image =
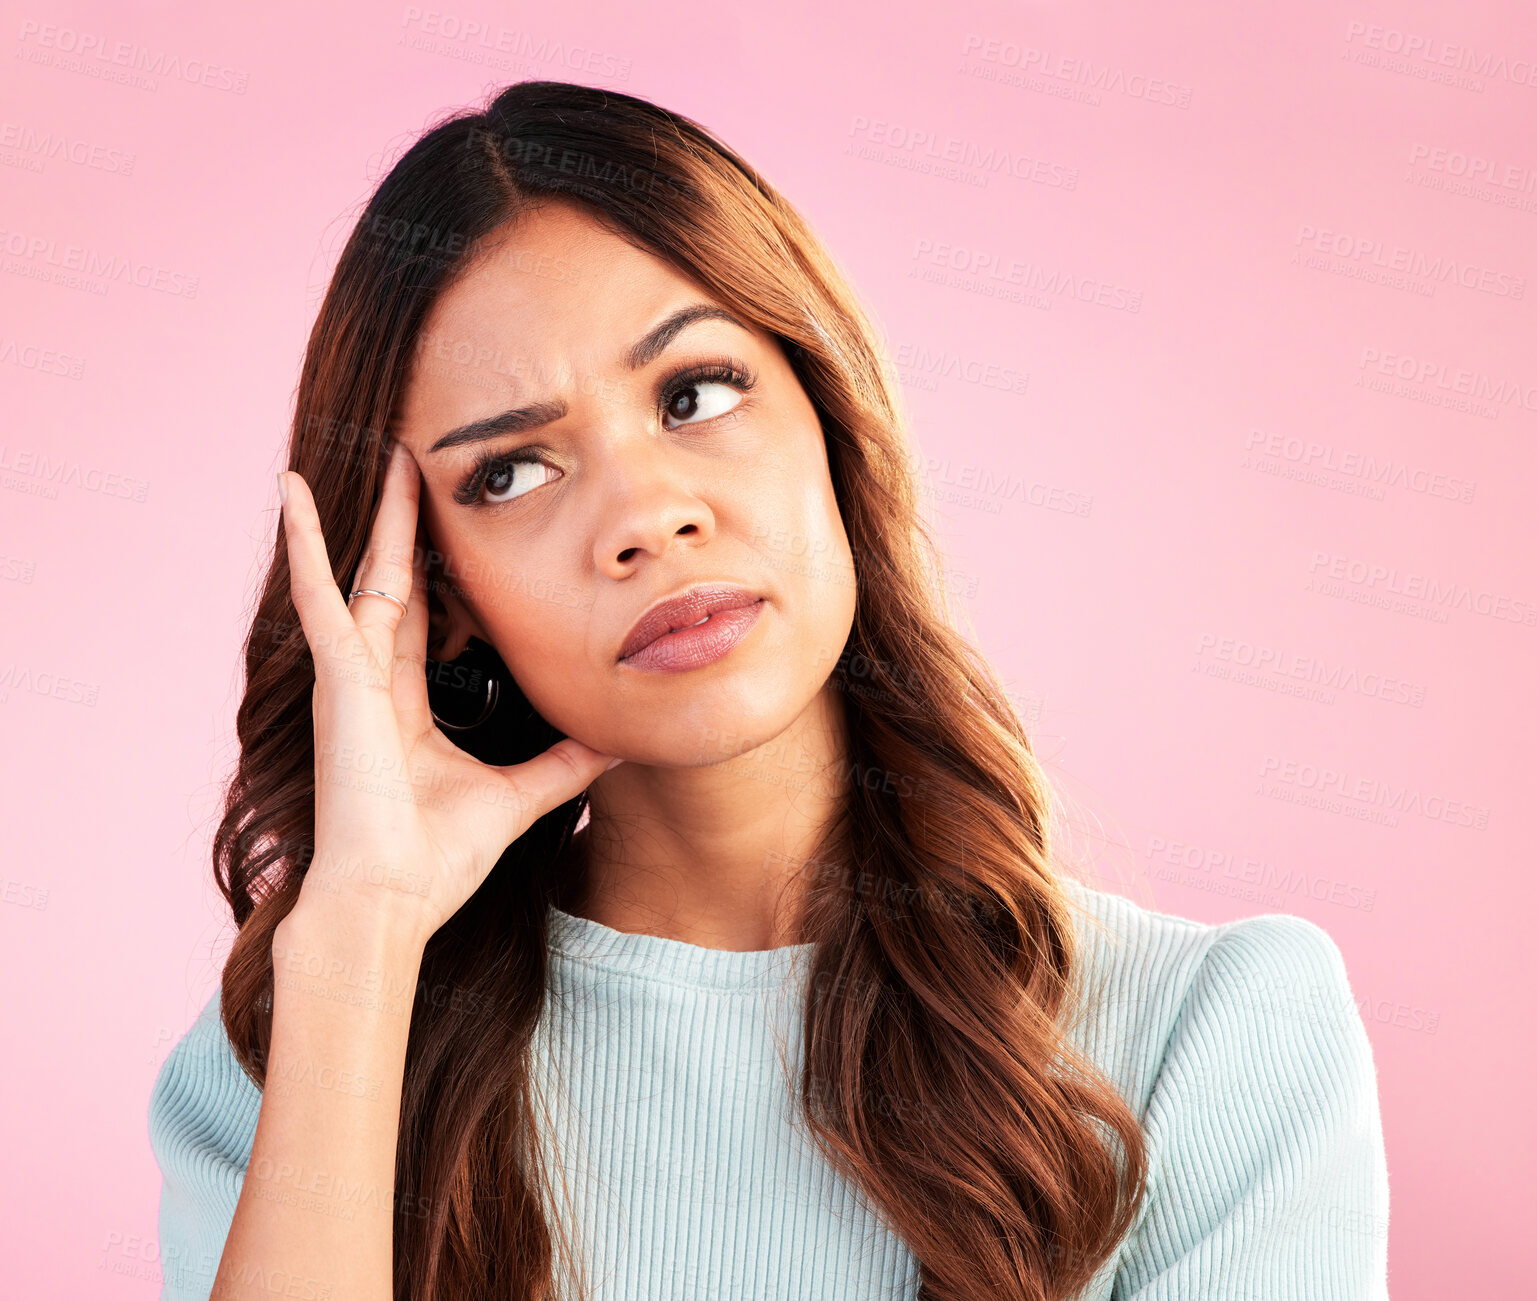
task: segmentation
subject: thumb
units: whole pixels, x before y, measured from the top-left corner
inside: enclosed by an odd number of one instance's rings
[[[528,761],[499,769],[516,793],[518,806],[514,838],[524,832],[533,822],[559,805],[576,797],[600,775],[624,760],[601,753],[572,738],[564,738]]]

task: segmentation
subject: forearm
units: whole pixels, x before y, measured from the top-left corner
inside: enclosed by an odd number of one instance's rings
[[[275,983],[270,1054],[252,1153],[211,1296],[219,1301],[285,1295],[389,1301],[393,1294],[392,1255],[395,1161],[407,1038],[420,967],[423,942],[402,925],[342,907],[307,910],[302,905],[279,926],[273,945]]]

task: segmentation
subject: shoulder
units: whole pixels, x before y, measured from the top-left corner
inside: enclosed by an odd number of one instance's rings
[[[243,1164],[253,1136],[242,1123],[249,1118],[253,1126],[262,1093],[242,1069],[222,1025],[219,989],[216,988],[189,1029],[181,1036],[159,1070],[150,1099],[150,1136],[158,1158],[176,1160],[182,1148],[192,1143]]]
[[[1214,925],[1163,914],[1075,883],[1067,891],[1082,907],[1084,974],[1103,999],[1085,1006],[1086,1021],[1101,1046],[1101,1060],[1141,1119],[1150,1157],[1149,1193],[1119,1261],[1116,1295],[1139,1301],[1174,1297],[1386,1297],[1387,1167],[1373,1053],[1339,946],[1322,926],[1292,914],[1265,914]]]
[[[1166,915],[1074,883],[1068,893],[1083,906],[1085,974],[1097,982],[1104,1000],[1085,1012],[1144,1127],[1150,1160],[1148,1195],[1119,1260],[1115,1294],[1131,1301],[1161,1301],[1168,1297],[1386,1297],[1387,1165],[1372,1049],[1338,943],[1317,923],[1291,914],[1265,914],[1214,925]]]
[[[159,1071],[150,1097],[148,1137],[162,1176],[159,1228],[166,1297],[206,1297],[232,1220],[251,1153],[262,1093],[241,1067],[222,1025],[219,993],[216,989],[190,1028],[181,1036]]]
[[[1293,914],[1262,914],[1223,923],[1206,923],[1149,908],[1122,896],[1065,877],[1060,879],[1074,910],[1080,944],[1080,966],[1076,987],[1080,1001],[1073,1036],[1122,1088],[1129,1102],[1143,1113],[1155,1102],[1155,1087],[1172,1065],[1170,1049],[1178,1045],[1186,1055],[1231,1057],[1238,1066],[1255,1065],[1258,1050],[1282,1037],[1297,1046],[1322,1050],[1321,1038],[1333,1038],[1369,1052],[1340,947],[1323,926]]]

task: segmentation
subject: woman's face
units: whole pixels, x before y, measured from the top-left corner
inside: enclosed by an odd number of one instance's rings
[[[775,339],[724,317],[722,306],[670,266],[608,231],[576,204],[555,200],[502,229],[467,273],[440,297],[427,321],[397,431],[423,473],[422,517],[449,587],[430,651],[437,658],[454,658],[472,634],[495,646],[530,702],[554,727],[600,751],[659,766],[708,764],[762,744],[788,728],[818,696],[845,645],[856,605],[851,554],[832,486],[820,420]],[[744,636],[721,658],[681,671],[654,671],[621,658],[631,630],[651,607],[698,584],[735,583],[763,601]],[[701,306],[715,312],[658,331],[676,312]]]

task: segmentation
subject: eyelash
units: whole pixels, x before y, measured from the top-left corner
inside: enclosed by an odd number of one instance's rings
[[[756,384],[756,376],[745,364],[734,358],[722,358],[683,366],[664,378],[658,389],[657,398],[660,409],[665,410],[680,393],[702,382],[718,382],[730,385],[745,395]],[[479,499],[487,479],[493,474],[516,465],[545,463],[546,459],[535,446],[524,446],[505,452],[486,451],[478,455],[468,476],[454,494],[455,500],[466,506],[492,508],[514,504],[520,497],[506,501],[482,503]],[[730,415],[739,410],[739,406],[722,415]],[[709,420],[692,423],[708,424]]]

